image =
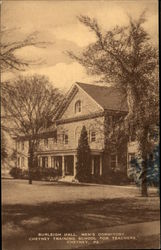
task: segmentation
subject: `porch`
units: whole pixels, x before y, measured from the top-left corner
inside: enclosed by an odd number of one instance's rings
[[[74,179],[76,175],[76,166],[77,158],[76,153],[74,154],[67,154],[59,155],[61,154],[49,155],[42,155],[38,156],[38,163],[39,167],[44,168],[53,168],[58,171],[63,178],[65,177],[69,177],[65,179],[72,179],[70,178],[71,176],[73,180]],[[102,156],[103,155],[94,153],[91,158],[91,167],[90,165],[91,170],[91,174],[96,177],[98,177],[102,175]]]

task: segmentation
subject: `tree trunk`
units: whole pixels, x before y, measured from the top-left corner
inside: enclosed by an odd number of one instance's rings
[[[148,154],[148,145],[149,147],[148,140],[148,134],[149,130],[148,126],[147,126],[143,128],[143,131],[141,141],[142,143],[141,144],[142,160],[142,172],[141,189],[141,194],[143,197],[147,197],[148,196],[147,181],[147,174],[148,162],[147,158]]]
[[[33,160],[34,156],[33,158],[34,152],[33,145],[31,140],[29,140],[29,160],[28,164],[29,174],[29,184],[32,184],[32,179],[34,178],[32,178],[33,164]]]
[[[32,178],[30,173],[29,176],[29,184],[32,184]]]
[[[142,173],[141,188],[141,194],[143,197],[147,197],[148,196],[147,183],[147,157],[145,156],[142,163]]]

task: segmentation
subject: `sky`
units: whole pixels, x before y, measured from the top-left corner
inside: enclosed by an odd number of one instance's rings
[[[26,70],[23,74],[26,75],[36,73],[46,75],[54,86],[58,87],[63,90],[69,89],[72,84],[77,81],[80,82],[92,83],[98,79],[96,77],[88,76],[85,70],[81,65],[69,58],[66,52],[70,50],[76,53],[78,53],[91,43],[96,41],[95,36],[83,25],[78,21],[77,16],[82,15],[86,15],[97,19],[103,30],[107,30],[112,28],[116,25],[128,25],[128,15],[130,15],[134,18],[136,18],[146,9],[146,13],[147,21],[144,25],[145,29],[149,32],[153,43],[157,44],[158,38],[158,4],[157,0],[148,0],[144,1],[140,0],[121,0],[117,1],[111,0],[84,1],[74,0],[70,1],[66,0],[50,0],[46,1],[34,0],[24,0],[14,1],[2,0],[1,17],[1,25],[7,29],[11,29],[11,33],[7,38],[8,40],[15,41],[23,39],[32,33],[37,32],[37,39],[40,41],[47,42],[44,48],[30,46],[22,49],[16,52],[17,56],[40,63],[35,63],[28,68]],[[3,80],[17,76],[21,72],[3,73],[2,78]]]

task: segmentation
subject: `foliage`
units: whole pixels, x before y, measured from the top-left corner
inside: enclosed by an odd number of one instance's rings
[[[40,129],[51,124],[53,118],[56,113],[57,107],[59,104],[62,97],[58,90],[51,85],[49,81],[45,76],[39,75],[34,75],[32,76],[25,76],[27,77],[20,76],[14,81],[7,82],[3,83],[2,88],[2,104],[5,114],[4,119],[11,122],[9,130],[13,130],[19,134],[27,135],[31,135],[36,134],[40,131]]]
[[[37,147],[37,136],[44,128],[48,128],[53,122],[55,115],[56,117],[58,106],[62,100],[62,96],[56,87],[55,89],[47,78],[43,76],[39,75],[35,75],[31,76],[20,76],[14,81],[6,82],[2,84],[2,103],[4,116],[3,118],[7,126],[3,125],[4,129],[17,136],[27,136],[29,141],[29,170],[34,167],[34,160],[35,156],[34,153]],[[33,171],[29,171],[29,177],[30,173]]]
[[[6,144],[6,140],[3,132],[2,130],[1,137],[1,159],[3,163],[4,161],[8,156],[8,154]]]
[[[60,175],[61,177],[61,175],[60,171],[53,168],[38,168],[38,167],[34,169],[32,175],[33,180],[46,180],[55,179],[59,177]],[[28,179],[29,175],[29,170],[25,169],[21,169],[17,167],[13,167],[10,171],[10,175],[14,178],[17,179]]]
[[[87,182],[90,180],[91,176],[91,153],[90,148],[88,142],[88,136],[87,131],[85,126],[83,126],[82,129],[78,145],[77,152],[77,162],[76,171],[77,169],[76,178],[81,182]]]
[[[13,167],[10,171],[10,175],[14,178],[16,179],[21,178],[22,174],[22,169],[21,169],[17,167]]]
[[[10,159],[11,157],[11,160],[15,161],[17,158],[17,153],[16,149],[13,149],[12,153]]]
[[[117,172],[112,170],[110,170],[107,175],[98,176],[96,177],[97,176],[92,176],[90,182],[95,183],[111,185],[127,185],[131,183],[131,180],[127,178],[126,174],[124,172],[118,171]]]
[[[1,28],[1,32],[0,51],[0,68],[1,72],[14,71],[23,71],[30,65],[34,63],[35,64],[34,62],[30,60],[26,60],[21,58],[16,55],[16,52],[26,47],[31,46],[44,48],[47,43],[46,43],[42,41],[38,41],[37,36],[37,34],[39,33],[35,32],[29,35],[24,39],[19,41],[10,41],[13,40],[9,37],[11,36],[14,37],[14,29],[10,30]]]
[[[99,75],[101,81],[113,83],[113,86],[119,88],[127,101],[129,111],[124,121],[125,126],[121,126],[123,130],[127,130],[125,134],[129,134],[129,125],[133,124],[133,128],[135,128],[137,138],[139,145],[141,156],[143,160],[142,170],[145,174],[142,175],[142,194],[147,196],[146,181],[146,167],[147,157],[151,150],[151,142],[148,138],[151,129],[159,123],[159,102],[158,79],[158,49],[151,43],[149,34],[145,30],[143,26],[146,20],[145,17],[145,12],[143,12],[137,20],[133,20],[130,16],[128,26],[117,26],[108,31],[103,32],[96,19],[93,19],[87,16],[79,16],[78,18],[81,23],[88,27],[90,31],[94,32],[97,39],[95,43],[89,45],[80,55],[76,55],[72,52],[68,52],[69,56],[84,66],[89,74]]]
[[[61,175],[60,171],[53,168],[36,168],[35,170],[34,168],[33,175],[33,179],[36,180],[48,180],[56,178],[60,176]]]
[[[60,171],[53,168],[41,168],[40,170],[39,168],[40,178],[43,179],[48,179],[55,178],[61,176],[61,175]]]
[[[153,155],[150,155],[147,162],[147,185],[150,186],[158,186],[159,188],[159,182],[160,182],[159,178],[160,174],[159,161],[159,146],[156,146],[154,149]],[[129,177],[133,178],[135,181],[137,185],[141,185],[141,177],[143,172],[142,171],[142,158],[138,156],[138,157],[134,158],[136,159],[131,160],[131,168],[129,171]]]

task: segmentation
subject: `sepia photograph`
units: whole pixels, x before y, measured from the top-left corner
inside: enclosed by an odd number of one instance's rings
[[[160,160],[159,149],[160,145],[159,122],[159,0],[1,0],[0,48],[1,94],[1,205],[2,250],[108,249],[160,249]]]

